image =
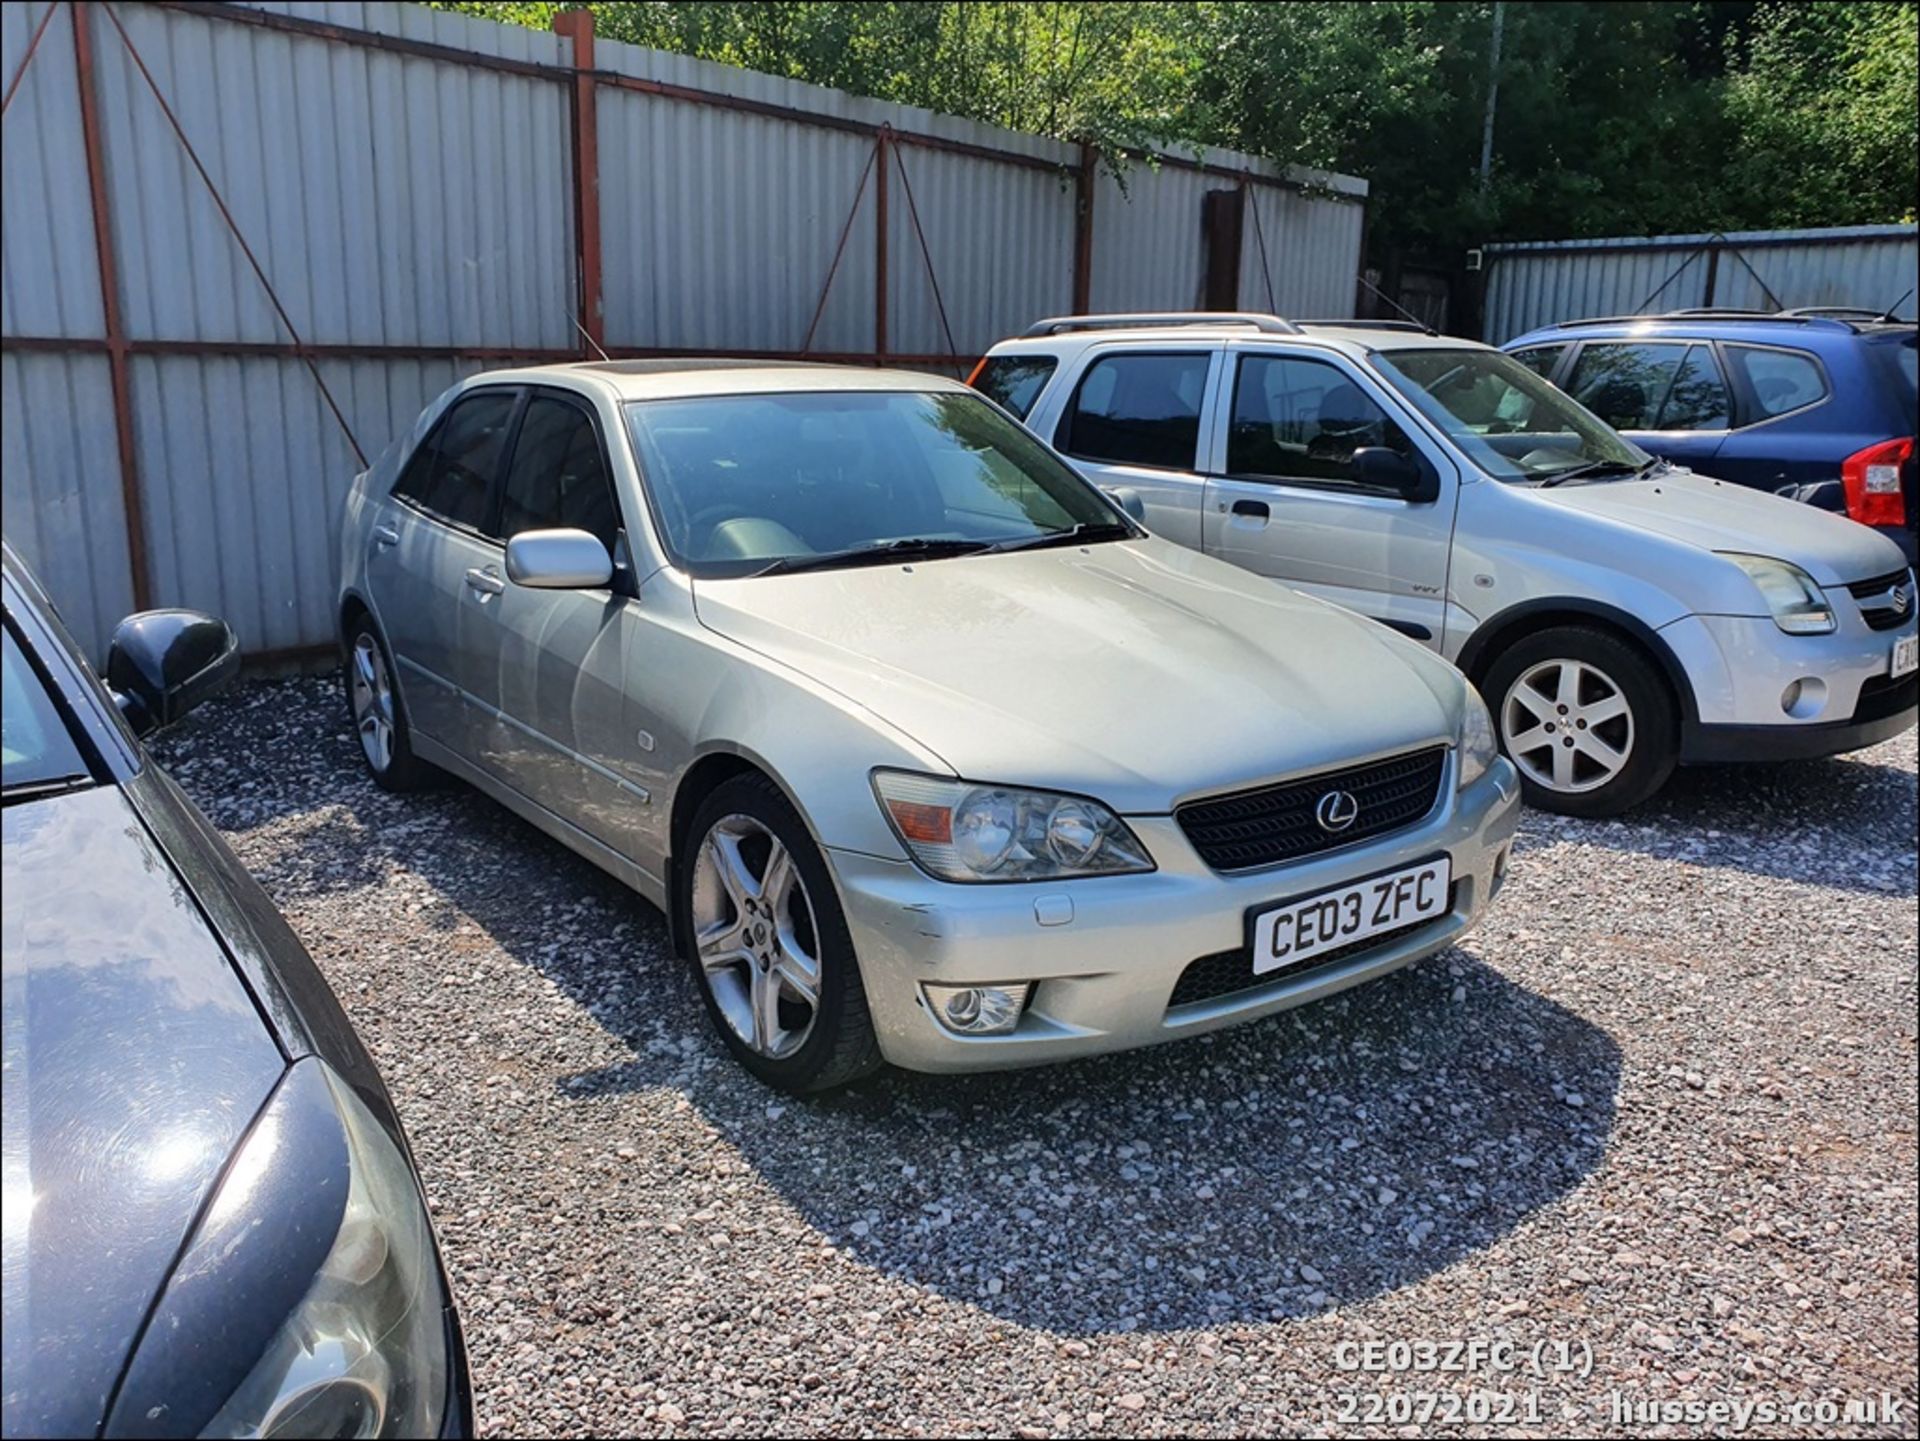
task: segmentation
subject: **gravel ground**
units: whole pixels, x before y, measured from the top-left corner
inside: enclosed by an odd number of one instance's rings
[[[588,865],[465,788],[391,798],[365,780],[332,679],[255,683],[206,708],[156,749],[290,916],[385,1070],[418,1155],[467,1326],[482,1430],[490,1434],[1345,1434],[1431,1392],[1512,1398],[1536,1434],[1650,1433],[1624,1403],[1898,1399],[1897,1420],[1851,1434],[1916,1434],[1916,747],[1913,733],[1857,757],[1785,768],[1684,773],[1652,808],[1618,823],[1526,816],[1511,886],[1467,944],[1330,1003],[1194,1042],[1034,1072],[954,1079],[888,1074],[820,1102],[777,1097],[736,1069],[709,1031],[690,977],[667,954],[661,916]],[[1346,1342],[1409,1340],[1562,1346],[1575,1371],[1400,1374],[1342,1368]]]

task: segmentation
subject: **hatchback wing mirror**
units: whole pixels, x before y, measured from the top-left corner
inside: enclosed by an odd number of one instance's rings
[[[107,682],[125,718],[137,734],[144,735],[175,722],[202,701],[225,687],[239,671],[238,639],[225,621],[203,612],[183,609],[165,609],[137,613],[124,619],[114,631],[107,658]]]
[[[508,579],[519,586],[543,589],[589,589],[609,586],[613,572],[612,560],[604,544],[589,532],[571,527],[520,532],[509,540],[505,558]]]
[[[1362,485],[1398,494],[1411,503],[1430,503],[1438,499],[1440,488],[1437,473],[1426,463],[1384,446],[1369,446],[1356,449],[1352,455],[1355,481]]]

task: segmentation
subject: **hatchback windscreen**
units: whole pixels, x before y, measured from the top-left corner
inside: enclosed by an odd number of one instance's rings
[[[1380,353],[1376,358],[1381,374],[1487,473],[1509,483],[1553,483],[1639,474],[1655,461],[1523,364],[1500,352],[1475,348],[1411,347]]]
[[[7,803],[76,788],[90,783],[89,769],[52,698],[9,627],[4,632],[3,671],[3,707],[0,711],[0,756],[4,757],[0,788]]]
[[[677,563],[699,576],[736,576],[1129,537],[1136,531],[1110,503],[1025,431],[974,395],[939,392],[800,392],[631,402],[625,407],[656,518]]]

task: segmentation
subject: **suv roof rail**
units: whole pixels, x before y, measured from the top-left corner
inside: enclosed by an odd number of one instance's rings
[[[1840,320],[1858,320],[1870,322],[1892,321],[1896,318],[1889,312],[1868,307],[1850,306],[1807,306],[1783,310],[1778,313],[1780,318],[1800,318],[1807,317]]]
[[[1387,319],[1312,319],[1293,322],[1301,328],[1341,328],[1395,331],[1433,336],[1439,333],[1431,327],[1413,320]]]
[[[1581,327],[1630,324],[1680,320],[1727,323],[1783,323],[1816,326],[1851,331],[1856,328],[1848,321],[1827,314],[1696,308],[1659,313],[1584,317],[1554,322],[1540,329],[1559,330]]]
[[[1082,330],[1195,326],[1249,326],[1264,333],[1297,335],[1302,333],[1299,325],[1275,315],[1246,312],[1170,311],[1073,315],[1044,319],[1027,328],[1020,338],[1036,338]]]

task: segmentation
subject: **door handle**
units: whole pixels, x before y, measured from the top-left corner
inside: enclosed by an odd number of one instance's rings
[[[380,549],[394,546],[398,544],[400,537],[398,531],[392,527],[384,524],[380,524],[373,527],[371,534],[372,543],[375,549]]]
[[[496,573],[492,573],[490,569],[470,568],[465,573],[465,581],[468,587],[483,598],[488,595],[498,595],[504,591],[505,583]]]
[[[1243,499],[1234,501],[1231,512],[1235,515],[1266,520],[1270,515],[1270,506],[1264,501]]]

